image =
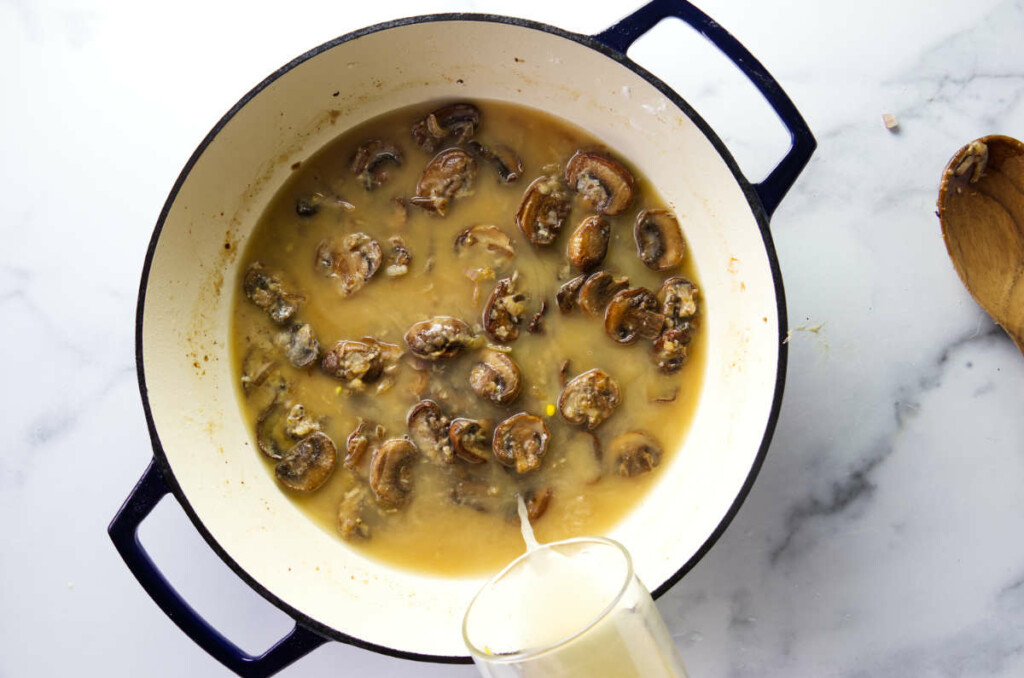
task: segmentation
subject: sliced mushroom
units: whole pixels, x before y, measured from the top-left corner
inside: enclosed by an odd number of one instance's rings
[[[351,162],[350,169],[367,191],[371,191],[387,182],[389,178],[388,164],[401,167],[403,160],[401,150],[392,143],[379,139],[371,139],[359,146],[356,151]]]
[[[378,503],[388,508],[400,508],[406,504],[413,488],[413,467],[419,451],[409,439],[400,438],[387,440],[375,451],[371,462],[369,482]]]
[[[340,340],[324,355],[321,365],[323,371],[358,391],[365,386],[378,380],[385,371],[385,367],[397,365],[395,354],[401,355],[401,349],[394,345],[364,337],[364,341]]]
[[[572,234],[567,247],[567,256],[572,265],[582,272],[586,273],[599,266],[606,256],[610,237],[610,226],[608,220],[599,215],[590,215],[583,219]]]
[[[547,449],[549,438],[549,432],[543,420],[537,416],[523,412],[512,416],[500,423],[495,430],[492,445],[492,449],[496,458],[504,465],[515,469],[517,473],[525,473],[538,469]]]
[[[532,317],[527,327],[527,331],[532,334],[543,333],[543,319],[548,309],[546,299],[541,299],[539,310]]]
[[[470,141],[467,145],[473,153],[491,163],[495,166],[501,182],[507,184],[517,181],[523,173],[523,166],[522,161],[518,154],[508,146],[500,145],[489,148],[475,141]]]
[[[514,401],[520,393],[522,384],[521,371],[515,362],[505,353],[493,350],[487,350],[482,353],[481,360],[471,370],[469,379],[472,389],[479,395],[499,405],[506,405]]]
[[[518,291],[518,272],[511,276],[498,281],[485,306],[483,313],[483,326],[486,332],[496,341],[506,343],[513,341],[518,337],[520,325],[526,310],[526,295]]]
[[[671,329],[663,332],[654,342],[652,357],[659,370],[667,374],[678,372],[686,362],[688,355],[688,346],[691,340],[691,332],[687,329]]]
[[[275,475],[280,482],[290,489],[298,492],[309,493],[319,489],[327,480],[333,472],[336,462],[336,451],[333,441],[323,432],[314,432],[301,440],[284,455],[275,467]]]
[[[448,430],[448,434],[455,454],[461,459],[472,464],[485,463],[488,459],[488,449],[491,439],[489,434],[487,422],[465,418],[457,418],[452,420]]]
[[[283,434],[283,427],[285,420],[283,405],[279,402],[273,402],[257,416],[255,430],[258,448],[268,457],[274,460],[280,460],[285,454],[287,449]]]
[[[456,103],[437,109],[415,124],[412,128],[412,135],[417,144],[427,152],[432,152],[436,149],[440,142],[450,137],[457,143],[461,143],[472,137],[480,121],[480,112],[474,105],[466,103]]]
[[[248,351],[243,360],[240,380],[244,394],[248,399],[255,390],[259,390],[272,374],[280,367],[274,357],[267,351],[258,346],[253,346]]]
[[[345,540],[368,539],[371,535],[371,528],[365,518],[370,509],[370,493],[364,485],[357,485],[345,492],[339,504],[337,522],[339,532]]]
[[[385,270],[386,275],[390,277],[397,277],[402,276],[408,273],[412,260],[411,254],[403,238],[397,235],[389,238],[389,243],[391,246],[391,251],[388,264]]]
[[[342,238],[323,242],[317,247],[315,263],[317,269],[322,275],[336,280],[339,292],[344,296],[350,295],[362,288],[377,272],[383,260],[382,250],[378,242],[365,233],[356,232],[346,235]]]
[[[620,402],[620,390],[615,380],[602,370],[595,368],[581,374],[569,381],[563,389],[558,400],[558,407],[561,414],[568,422],[578,425],[585,424],[589,430],[593,430],[611,415]]]
[[[586,203],[602,214],[615,215],[625,211],[633,201],[635,186],[634,178],[628,169],[618,161],[606,155],[590,152],[578,151],[567,163],[565,175],[567,181],[572,188],[577,191]]]
[[[625,276],[615,276],[607,271],[598,271],[587,278],[580,289],[579,296],[579,305],[588,315],[598,317],[604,314],[605,308],[613,297],[620,292],[628,288],[630,280]]]
[[[619,474],[628,477],[633,477],[650,471],[659,465],[662,454],[661,446],[653,437],[643,431],[632,431],[620,435],[613,439],[609,446],[609,452],[613,459]]]
[[[254,261],[248,268],[243,280],[243,290],[249,300],[259,308],[268,314],[272,321],[278,324],[282,324],[289,320],[297,311],[299,303],[303,300],[302,296],[289,290],[280,276],[272,272],[260,262]]]
[[[549,486],[528,489],[523,495],[523,500],[526,507],[528,519],[532,524],[543,516],[547,509],[553,496],[553,489]]]
[[[443,413],[437,403],[431,400],[423,400],[412,407],[407,415],[407,424],[410,436],[416,447],[424,453],[428,459],[435,463],[450,464],[454,462],[454,451],[449,435],[450,420]]]
[[[570,196],[562,180],[556,176],[541,176],[529,185],[525,193],[516,215],[516,223],[533,245],[549,245],[555,240],[571,210]]]
[[[587,275],[579,275],[562,284],[556,293],[556,301],[560,310],[563,314],[572,312],[578,306],[581,289],[587,279]]]
[[[642,210],[638,215],[634,228],[634,234],[639,258],[649,268],[660,271],[676,266],[682,261],[686,249],[681,228],[676,217],[671,211],[663,209]]]
[[[321,427],[320,422],[308,415],[304,406],[300,403],[296,403],[290,408],[285,421],[285,434],[289,437],[296,440],[303,438],[315,432],[321,431]]]
[[[320,347],[312,328],[308,323],[294,324],[279,335],[278,342],[290,363],[297,368],[306,367],[315,362],[319,356]]]
[[[510,259],[515,256],[515,249],[511,238],[499,227],[489,224],[478,224],[462,230],[455,238],[454,247],[456,254],[462,255],[470,248],[479,244],[488,252]]]
[[[416,195],[410,198],[410,203],[442,216],[446,214],[452,200],[469,195],[472,191],[477,169],[475,158],[458,148],[452,148],[441,152],[430,161],[424,170],[417,184]]]
[[[695,285],[686,278],[676,276],[666,279],[657,295],[662,314],[666,316],[666,328],[678,328],[689,327],[691,318],[696,315],[698,308],[696,297],[698,291]]]
[[[639,337],[653,339],[661,333],[666,317],[658,312],[658,303],[654,293],[642,286],[622,291],[616,294],[609,303],[605,313],[605,328],[608,335],[618,343],[627,344],[635,342]]]
[[[409,328],[405,335],[405,341],[413,354],[420,358],[428,360],[436,360],[453,358],[478,343],[468,324],[461,320],[450,316],[437,316],[417,323]]]
[[[384,426],[374,425],[366,421],[360,421],[356,428],[348,437],[346,441],[346,455],[343,463],[345,467],[354,470],[358,467],[370,449],[380,442],[384,434]]]

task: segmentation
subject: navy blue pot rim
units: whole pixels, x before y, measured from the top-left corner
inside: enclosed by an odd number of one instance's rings
[[[148,246],[141,276],[136,315],[136,366],[141,398],[156,461],[171,492],[204,540],[228,567],[259,595],[294,619],[299,624],[327,638],[385,655],[409,660],[453,664],[470,664],[472,660],[470,656],[420,654],[371,643],[338,631],[319,622],[274,595],[230,557],[205,527],[203,522],[189,502],[171,470],[154,422],[149,400],[144,366],[143,325],[146,292],[155,251],[166,219],[181,187],[199,158],[215,137],[244,106],[270,84],[299,65],[337,46],[364,36],[395,28],[422,23],[467,21],[505,24],[543,32],[573,41],[600,53],[637,74],[663,94],[693,122],[709,140],[726,163],[744,194],[758,224],[769,263],[776,295],[779,333],[779,356],[772,405],[760,447],[745,481],[732,504],[714,531],[694,555],[652,593],[654,599],[662,596],[698,563],[714,545],[734,518],[748,495],[763,464],[775,430],[780,412],[787,365],[787,347],[784,340],[788,325],[782,276],[774,244],[769,229],[769,218],[757,194],[718,135],[686,101],[657,77],[627,57],[590,36],[571,32],[546,24],[526,19],[479,13],[441,13],[398,19],[380,23],[345,34],[303,53],[274,72],[244,95],[216,124],[193,152],[176,180],[160,213]]]

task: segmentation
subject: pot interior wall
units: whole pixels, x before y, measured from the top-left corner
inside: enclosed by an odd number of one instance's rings
[[[440,98],[492,98],[541,108],[581,126],[627,156],[655,184],[680,216],[702,281],[710,346],[704,390],[690,435],[653,490],[609,536],[624,542],[633,554],[640,577],[653,591],[696,554],[723,518],[749,474],[769,417],[776,379],[778,340],[775,290],[761,236],[747,200],[726,163],[698,127],[666,97],[636,73],[599,52],[549,32],[506,23],[462,20],[399,25],[327,48],[272,80],[223,123],[193,163],[170,204],[152,262],[143,316],[143,354],[150,407],[167,460],[185,496],[209,532],[239,568],[288,605],[328,627],[372,643],[403,651],[437,655],[464,655],[459,630],[461,615],[481,580],[428,577],[395,570],[366,559],[307,520],[281,492],[263,468],[242,421],[235,399],[226,340],[240,252],[262,209],[298,163],[347,128],[393,108]]]

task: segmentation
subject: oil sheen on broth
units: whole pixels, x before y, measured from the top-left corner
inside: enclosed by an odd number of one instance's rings
[[[400,567],[451,576],[494,571],[522,552],[515,495],[522,492],[540,541],[604,533],[646,493],[681,443],[695,408],[705,352],[695,272],[676,217],[625,156],[572,125],[535,110],[506,103],[478,101],[428,104],[390,112],[348,131],[300,166],[264,212],[246,248],[233,308],[232,348],[242,410],[277,485],[315,522],[366,555]]]

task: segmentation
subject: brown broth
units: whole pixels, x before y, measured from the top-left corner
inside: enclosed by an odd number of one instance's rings
[[[523,376],[523,392],[513,404],[499,408],[472,392],[467,381],[475,351],[447,363],[442,374],[431,373],[431,396],[447,414],[499,422],[521,410],[542,416],[552,435],[541,469],[518,478],[493,459],[469,470],[499,490],[488,514],[449,500],[451,468],[469,465],[436,466],[424,459],[415,466],[412,499],[404,508],[373,519],[371,538],[345,541],[365,555],[410,570],[454,576],[495,571],[524,550],[517,521],[507,515],[514,512],[515,490],[551,486],[554,494],[546,513],[535,522],[540,541],[605,533],[639,501],[680,447],[694,411],[704,369],[704,334],[698,321],[686,366],[675,375],[662,375],[651,361],[651,342],[643,339],[632,345],[618,345],[605,333],[602,319],[560,313],[553,294],[569,276],[565,248],[571,231],[591,211],[578,198],[559,238],[549,248],[532,247],[515,223],[515,215],[526,187],[547,168],[562,173],[568,159],[580,148],[604,148],[585,132],[545,113],[506,103],[476,101],[482,122],[474,138],[484,145],[506,144],[519,152],[526,170],[517,183],[501,185],[492,164],[480,161],[473,195],[456,199],[443,218],[412,206],[404,220],[393,199],[412,196],[421,171],[434,154],[422,151],[412,142],[409,127],[439,105],[435,102],[391,112],[348,131],[299,167],[263,214],[246,247],[242,270],[253,260],[284,273],[305,297],[294,320],[312,324],[323,352],[340,339],[377,338],[406,348],[402,337],[411,324],[435,315],[453,315],[478,328],[483,307],[495,283],[491,279],[476,285],[463,274],[468,268],[497,261],[475,252],[469,259],[454,254],[454,236],[471,224],[494,223],[513,238],[516,258],[495,273],[498,279],[518,270],[531,307],[518,339],[509,345]],[[327,483],[307,497],[281,487],[313,521],[336,536],[339,500],[347,489],[366,481],[367,459],[356,474],[342,466],[346,439],[362,418],[385,426],[388,439],[407,434],[406,412],[421,399],[412,392],[419,376],[406,354],[390,389],[377,395],[374,384],[356,394],[314,366],[299,370],[280,357],[280,369],[293,383],[292,397],[314,417],[323,418],[323,430],[338,446],[338,464]],[[616,473],[613,459],[596,460],[591,436],[552,413],[561,389],[559,370],[568,359],[571,377],[598,366],[610,374],[621,388],[621,405],[594,431],[605,448],[617,434],[640,429],[652,434],[665,450],[659,469],[628,479]],[[375,277],[349,297],[340,296],[334,283],[313,270],[317,244],[334,234],[362,231],[377,239],[387,255],[389,236],[402,235],[413,257],[408,275],[392,278],[384,274],[387,258]],[[642,285],[656,292],[669,275],[683,275],[700,287],[689,258],[674,270],[655,273],[638,260],[632,226],[639,210],[665,204],[644,177],[633,170],[638,191],[632,206],[621,215],[609,217],[612,237],[602,269],[629,276],[631,286]],[[254,346],[267,346],[281,329],[247,299],[237,280],[231,332],[236,382],[240,384],[244,360]],[[400,145],[405,160],[384,185],[369,193],[354,178],[348,166],[358,144],[375,136]],[[315,193],[339,197],[355,207],[351,210],[326,201],[312,218],[296,215],[296,198]],[[524,328],[543,297],[548,302],[542,333],[530,334]],[[253,430],[259,407],[239,389],[240,409]],[[628,159],[614,149],[606,149],[628,166]],[[272,476],[275,462],[264,457]],[[675,393],[672,402],[654,402]]]

